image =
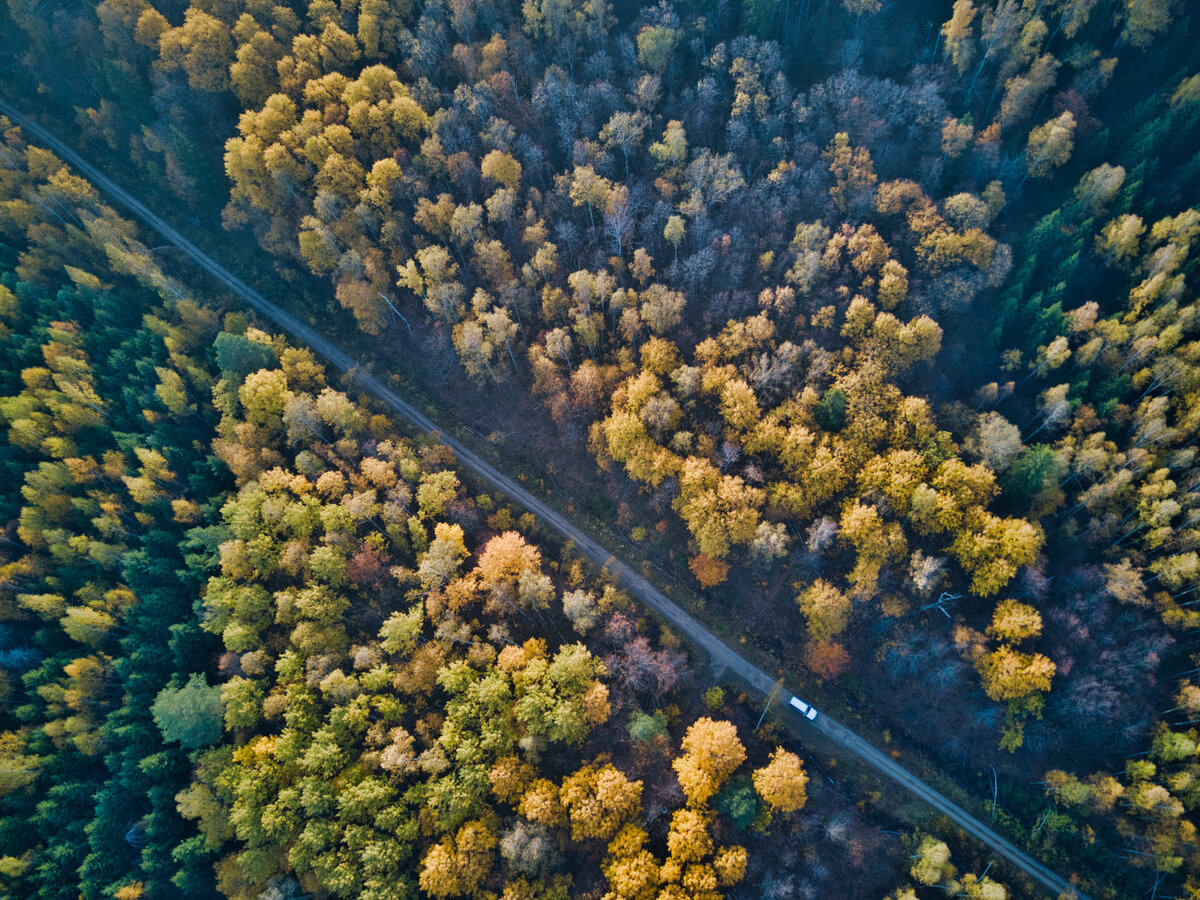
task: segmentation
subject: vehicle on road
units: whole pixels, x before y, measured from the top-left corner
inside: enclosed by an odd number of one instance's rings
[[[817,716],[817,710],[813,707],[793,695],[790,701],[790,705],[797,709],[803,715],[810,720],[815,720]]]

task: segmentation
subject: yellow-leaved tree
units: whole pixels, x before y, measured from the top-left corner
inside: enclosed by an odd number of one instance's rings
[[[683,754],[671,762],[690,806],[703,806],[720,788],[723,783],[745,760],[746,752],[732,723],[703,717],[690,726],[682,742]]]
[[[752,778],[755,789],[772,810],[783,812],[793,812],[803,807],[807,800],[806,786],[808,782],[808,777],[800,757],[782,748],[777,748],[767,765],[753,772]]]

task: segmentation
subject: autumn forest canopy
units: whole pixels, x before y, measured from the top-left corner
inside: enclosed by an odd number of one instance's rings
[[[1200,311],[1196,288],[1200,217],[1200,21],[1186,0],[661,0],[655,5],[603,0],[105,0],[92,4],[9,0],[0,9],[0,97],[49,129],[270,299],[331,339],[437,422],[590,532],[728,643],[1094,898],[1200,897]],[[577,548],[241,303],[184,254],[135,222],[13,118],[0,118],[0,898],[719,900],[724,897],[1014,900],[1045,895],[1026,875],[709,661]]]

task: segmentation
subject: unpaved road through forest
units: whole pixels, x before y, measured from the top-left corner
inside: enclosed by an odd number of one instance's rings
[[[357,384],[422,431],[433,434],[454,451],[459,462],[496,489],[503,492],[573,543],[592,561],[607,568],[616,582],[651,607],[708,654],[712,667],[733,673],[767,696],[774,692],[776,680],[731,648],[630,567],[555,510],[489,464],[366,371],[358,361],[299,319],[273,304],[234,276],[54,135],[0,99],[0,112],[56,153],[96,186],[137,216],[193,260],[219,282],[298,341],[308,345],[338,370],[352,373]],[[784,690],[778,700],[787,710],[933,807],[1056,896],[1062,894],[1082,900],[1088,899],[1059,875],[1042,865],[836,720],[820,712],[811,722],[788,705],[793,695]]]

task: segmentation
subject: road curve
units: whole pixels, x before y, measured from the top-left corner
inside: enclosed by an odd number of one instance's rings
[[[363,369],[355,359],[300,320],[270,302],[225,269],[59,139],[0,98],[0,112],[59,155],[94,184],[149,225],[239,297],[294,338],[312,348],[338,370],[349,373],[361,387],[424,432],[435,435],[455,452],[459,462],[500,492],[506,494],[572,542],[593,561],[606,567],[616,581],[651,607],[708,654],[713,668],[726,668],[767,696],[774,690],[775,679],[737,653],[644,578],[552,508],[490,465]],[[822,713],[809,723],[830,739],[920,798],[1056,896],[1061,894],[1087,900],[1075,887],[973,817],[842,724]],[[779,702],[792,714],[791,693],[784,693]]]

